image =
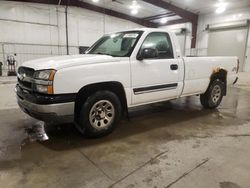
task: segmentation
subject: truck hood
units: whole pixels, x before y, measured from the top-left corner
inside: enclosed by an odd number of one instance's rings
[[[116,62],[121,60],[121,58],[119,57],[114,57],[106,55],[92,54],[85,54],[81,55],[74,55],[58,56],[45,58],[28,61],[23,63],[22,66],[32,68],[35,70],[52,69],[58,70],[64,68],[83,65],[101,63],[112,62]]]

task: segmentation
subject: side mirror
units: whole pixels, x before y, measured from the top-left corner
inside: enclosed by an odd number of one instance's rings
[[[141,60],[140,61],[144,59],[149,59],[154,58],[158,56],[158,53],[156,49],[150,48],[145,48],[138,54],[137,59],[137,60]]]

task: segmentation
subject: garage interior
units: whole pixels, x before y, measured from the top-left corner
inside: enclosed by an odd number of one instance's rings
[[[0,188],[25,187],[124,187],[131,188],[135,187],[196,188],[250,188],[250,149],[250,57],[250,0],[242,0],[108,0],[14,0],[10,1],[0,0],[0,7],[0,184]],[[237,56],[240,61],[239,81],[229,88],[227,93],[218,109],[212,110],[203,109],[197,96],[182,98],[165,102],[137,107],[129,111],[129,119],[124,118],[112,134],[101,138],[93,139],[84,138],[80,135],[72,124],[46,124],[30,117],[22,112],[18,107],[14,90],[17,80],[16,76],[9,75],[10,70],[9,61],[14,62],[15,68],[21,66],[23,62],[34,59],[55,56],[81,54],[104,34],[143,27],[159,28],[174,32],[177,36],[182,52],[185,56]]]

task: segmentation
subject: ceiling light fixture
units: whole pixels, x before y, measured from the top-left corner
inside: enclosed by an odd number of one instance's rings
[[[218,14],[220,14],[224,12],[225,12],[226,8],[227,7],[218,7],[215,12]]]
[[[166,24],[168,21],[168,19],[166,18],[161,18],[160,23],[162,24]]]
[[[95,3],[98,3],[100,1],[98,0],[91,0]]]
[[[138,14],[138,9],[132,9],[131,12],[132,15],[134,15]]]
[[[136,0],[133,0],[132,3],[131,7],[130,5],[129,8],[130,10],[131,8],[131,14],[134,15],[138,14],[140,6],[138,4]]]
[[[226,9],[228,4],[226,3],[217,3],[216,6],[217,7],[215,11],[215,13],[220,14],[226,11]]]
[[[136,1],[133,1],[132,5],[128,8],[133,9],[139,9],[140,7],[137,3]],[[134,4],[134,2],[135,2],[135,3]]]
[[[233,19],[238,19],[242,17],[244,15],[240,13],[241,14],[237,14],[233,15]]]

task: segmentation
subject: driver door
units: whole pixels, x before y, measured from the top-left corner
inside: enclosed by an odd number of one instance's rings
[[[132,85],[132,105],[144,104],[154,102],[166,100],[176,98],[178,93],[179,85],[178,87],[179,71],[178,65],[179,67],[178,59],[174,58],[173,48],[171,42],[170,36],[164,32],[153,32],[148,34],[141,46],[138,55],[142,53],[143,49],[152,49],[156,51],[155,57],[151,57],[143,58],[143,60],[139,60],[135,59],[131,61]]]

